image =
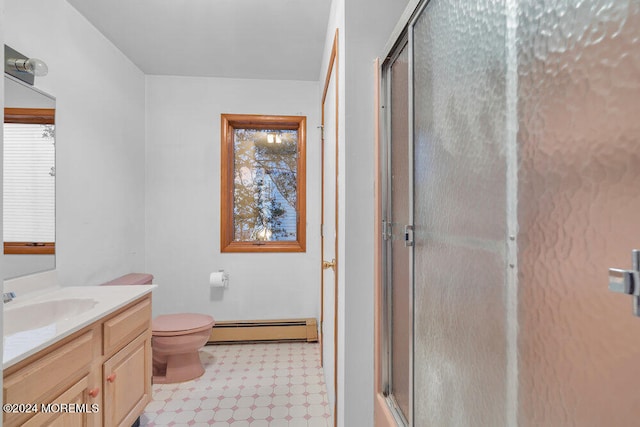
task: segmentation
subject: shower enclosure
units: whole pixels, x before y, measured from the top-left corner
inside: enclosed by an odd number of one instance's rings
[[[640,395],[640,319],[632,314],[631,298],[608,291],[608,267],[630,268],[631,250],[640,246],[640,1],[432,0],[419,2],[382,62],[382,264],[382,391],[398,425],[427,426],[638,426]]]

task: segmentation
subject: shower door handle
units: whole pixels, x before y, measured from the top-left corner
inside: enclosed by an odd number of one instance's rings
[[[640,285],[639,281],[640,275],[638,271],[609,268],[609,290],[614,292],[638,296],[640,289]]]
[[[627,270],[614,268],[609,268],[609,283],[608,287],[610,291],[631,295],[633,299],[633,311],[636,316],[640,316],[640,250],[634,249],[632,252],[632,261],[633,267],[631,270]]]
[[[405,239],[404,237],[405,243],[405,247],[415,246],[414,245],[414,226],[412,225],[405,225]]]

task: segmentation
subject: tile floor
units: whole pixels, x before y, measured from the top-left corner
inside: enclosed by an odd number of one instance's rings
[[[320,360],[319,345],[315,343],[270,343],[263,344],[221,345],[207,346],[199,353],[206,370],[203,376],[193,381],[177,384],[154,385],[152,401],[146,408],[140,419],[142,426],[203,426],[226,427],[333,427]]]

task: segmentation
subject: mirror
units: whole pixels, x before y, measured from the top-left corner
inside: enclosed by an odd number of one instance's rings
[[[3,221],[4,243],[4,280],[56,268],[55,267],[55,98],[5,74],[4,124],[3,145]]]

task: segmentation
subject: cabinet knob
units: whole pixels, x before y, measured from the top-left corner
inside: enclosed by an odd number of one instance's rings
[[[114,382],[116,378],[116,374],[114,373],[111,374],[106,378],[108,382],[112,383]]]
[[[93,398],[97,397],[99,395],[100,389],[97,387],[88,391],[88,395]]]

